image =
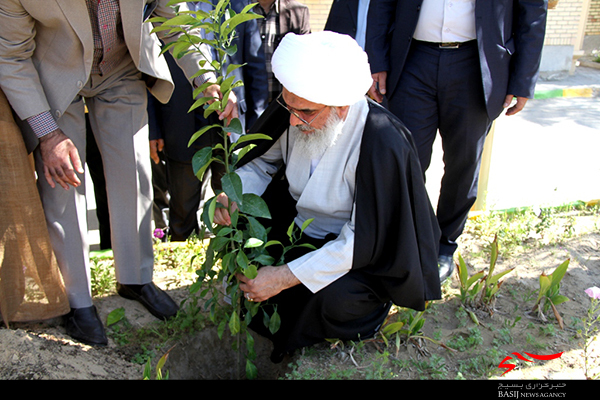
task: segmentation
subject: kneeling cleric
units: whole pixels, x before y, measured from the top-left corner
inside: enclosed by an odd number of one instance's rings
[[[317,248],[289,255],[285,265],[261,267],[255,280],[239,276],[246,298],[263,302],[265,307],[276,307],[281,319],[281,328],[272,336],[258,321],[250,327],[271,339],[274,345],[272,361],[280,361],[285,353],[329,339],[358,340],[372,337],[384,322],[392,304],[423,311],[427,301],[441,298],[437,259],[440,230],[427,194],[416,150],[410,133],[399,120],[385,109],[365,96],[372,82],[367,55],[350,36],[324,31],[305,35],[286,34],[273,56],[272,65],[275,75],[284,87],[281,95],[272,103],[251,130],[271,136],[272,140],[262,142],[247,155],[248,161],[236,171],[242,180],[244,192],[260,195],[266,200],[273,216],[270,234],[273,239],[281,240],[292,220],[299,226],[309,219],[313,219],[304,232],[305,239]],[[227,208],[217,208],[214,221],[222,226],[230,223]],[[217,199],[224,205],[229,202],[222,193]]]

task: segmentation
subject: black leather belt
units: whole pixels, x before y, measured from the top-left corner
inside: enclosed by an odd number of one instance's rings
[[[475,40],[472,40],[464,42],[431,42],[416,40],[415,38],[414,42],[425,45],[438,48],[445,49],[457,49],[461,47],[475,43]]]

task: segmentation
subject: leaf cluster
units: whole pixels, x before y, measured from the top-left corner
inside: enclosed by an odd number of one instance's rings
[[[287,232],[292,245],[286,246],[279,242],[268,240],[268,230],[262,223],[271,218],[267,204],[260,196],[243,192],[242,182],[236,171],[240,161],[255,145],[255,141],[271,138],[261,133],[245,134],[241,122],[236,118],[225,124],[210,124],[201,128],[190,137],[189,146],[210,131],[218,132],[222,141],[203,148],[196,152],[191,160],[194,173],[199,180],[203,180],[206,173],[215,163],[221,164],[225,172],[221,179],[221,189],[229,201],[226,206],[217,200],[221,192],[206,201],[203,208],[202,221],[213,236],[207,248],[204,262],[197,272],[197,280],[191,287],[192,294],[200,292],[201,296],[208,299],[205,304],[212,322],[217,325],[220,337],[227,329],[233,335],[245,335],[246,349],[246,373],[249,378],[256,377],[256,368],[253,363],[255,356],[253,339],[246,328],[261,309],[261,304],[243,298],[236,275],[242,274],[251,279],[255,278],[261,266],[283,264],[283,257],[276,261],[269,253],[269,246],[280,245],[284,247],[284,254],[298,239],[294,222]],[[189,11],[176,9],[176,16],[170,19],[154,18],[149,21],[155,24],[154,32],[163,31],[175,39],[164,46],[163,51],[171,51],[176,59],[192,53],[200,53],[203,57],[199,64],[199,70],[190,79],[208,74],[216,76],[216,81],[210,81],[196,88],[193,93],[195,100],[189,112],[202,108],[206,117],[215,112],[223,112],[233,90],[244,84],[231,73],[244,65],[230,63],[230,57],[238,51],[235,41],[236,30],[243,22],[262,17],[251,11],[255,4],[250,4],[237,14],[231,7],[230,0],[220,0],[216,5],[209,0],[201,0],[213,8],[209,11]],[[281,324],[276,310],[270,315],[263,310],[262,321],[272,332],[276,332]],[[232,221],[230,226],[218,226],[214,224],[215,210],[226,207]],[[219,99],[202,95],[211,85],[217,84],[221,90]],[[171,0],[168,5],[176,5],[185,1]],[[300,229],[301,234],[311,221],[307,221]],[[218,300],[226,298],[225,305]]]
[[[497,294],[501,287],[503,282],[501,278],[512,271],[514,268],[508,269],[502,272],[495,274],[494,272],[498,257],[498,252],[499,248],[496,235],[490,246],[490,262],[488,272],[480,271],[470,276],[468,274],[468,268],[466,263],[460,254],[458,256],[457,268],[460,282],[460,299],[463,305],[487,309],[491,314],[493,307]]]
[[[568,268],[570,260],[568,259],[562,263],[549,275],[542,273],[539,279],[539,288],[537,300],[531,312],[537,311],[540,316],[543,320],[546,320],[545,313],[551,308],[561,328],[564,329],[564,323],[556,306],[570,300],[565,296],[560,294],[560,284]]]

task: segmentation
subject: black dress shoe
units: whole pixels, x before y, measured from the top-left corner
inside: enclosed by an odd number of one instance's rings
[[[451,276],[454,269],[454,263],[452,255],[441,255],[438,257],[439,275],[441,284],[442,283]]]
[[[157,318],[165,320],[169,318],[174,317],[177,313],[179,308],[175,302],[163,291],[151,282],[152,283],[141,285],[126,285],[117,283],[117,293],[122,297],[132,300],[137,300],[153,315]]]
[[[67,334],[78,341],[89,345],[102,346],[106,346],[108,342],[103,325],[99,317],[95,306],[89,306],[91,307],[79,308],[72,308],[70,312],[65,316],[65,325]]]

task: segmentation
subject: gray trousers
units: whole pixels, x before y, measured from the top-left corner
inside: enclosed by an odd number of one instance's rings
[[[146,85],[129,57],[108,76],[92,75],[74,100],[57,122],[65,134],[73,141],[85,163],[86,135],[85,106],[87,106],[91,126],[102,157],[106,180],[116,277],[117,281],[124,284],[142,284],[151,282],[154,264],[151,226],[153,198],[149,150]],[[64,189],[58,185],[53,190],[43,178],[37,181],[52,243],[64,281],[71,307],[78,308],[92,306],[86,200],[85,195],[85,177],[80,177],[82,184],[77,188]],[[39,177],[44,177],[40,151],[36,150],[36,168]]]

